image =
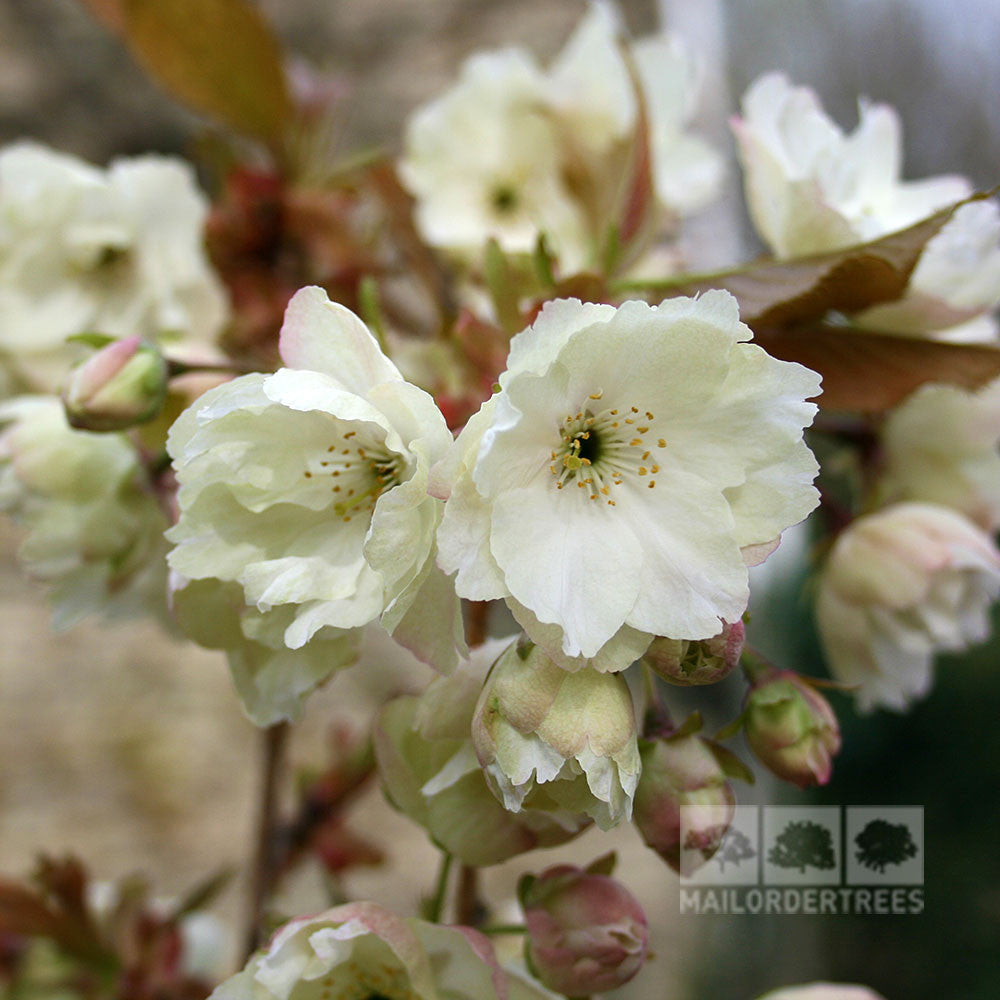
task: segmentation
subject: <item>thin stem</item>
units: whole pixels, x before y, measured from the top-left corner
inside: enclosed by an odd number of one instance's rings
[[[257,817],[255,853],[251,873],[250,902],[246,925],[246,954],[248,959],[261,943],[263,911],[274,886],[278,856],[277,832],[278,826],[278,787],[283,768],[290,730],[290,724],[282,722],[263,730],[261,744],[261,776]]]
[[[610,286],[612,292],[616,294],[635,292],[665,292],[691,284],[705,284],[722,279],[733,277],[747,270],[747,264],[735,267],[703,272],[680,274],[661,279],[629,279],[612,282]]]
[[[751,686],[756,687],[770,676],[777,672],[773,664],[756,651],[745,645],[741,655],[740,663]]]
[[[488,625],[490,606],[489,602],[483,601],[473,601],[468,604],[466,623],[466,641],[470,648],[474,648],[483,644],[488,636]]]
[[[527,926],[518,924],[500,924],[496,925],[491,925],[480,928],[481,933],[494,936],[503,935],[518,935],[527,933]]]
[[[656,674],[648,664],[643,661],[642,665],[642,672],[645,707],[643,722],[643,735],[648,738],[652,738],[671,735],[675,727],[658,686]]]
[[[478,892],[479,888],[478,868],[463,864],[460,869],[457,890],[455,900],[455,919],[457,924],[474,928],[481,920],[483,914]]]
[[[442,852],[441,861],[434,893],[429,902],[427,912],[427,919],[432,922],[437,923],[441,922],[446,897],[448,881],[454,858],[450,853]]]

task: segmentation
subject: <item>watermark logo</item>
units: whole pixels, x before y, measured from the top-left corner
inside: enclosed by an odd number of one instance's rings
[[[899,915],[923,912],[923,807],[819,806],[738,806],[721,841],[716,830],[724,826],[728,812],[712,817],[705,810],[715,808],[694,806],[681,809],[681,913],[838,915],[842,914]]]
[[[923,809],[918,807],[848,807],[846,811],[845,838],[848,845],[846,879],[848,885],[918,886],[923,884]]]

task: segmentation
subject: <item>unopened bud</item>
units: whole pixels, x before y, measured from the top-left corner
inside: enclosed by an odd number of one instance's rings
[[[560,865],[547,870],[537,877],[525,876],[519,887],[519,896],[524,910],[527,929],[526,956],[529,967],[547,988],[568,996],[588,996],[618,988],[638,974],[646,958],[648,937],[646,916],[635,897],[613,878],[569,865]]]
[[[735,799],[725,771],[713,745],[698,735],[687,734],[647,741],[640,745],[642,771],[634,802],[633,820],[645,843],[662,857],[670,867],[686,876],[690,875],[716,852],[733,818]]]
[[[661,677],[671,683],[686,686],[712,684],[723,679],[738,665],[743,647],[745,628],[742,620],[731,624],[726,623],[719,635],[704,641],[684,640],[661,637],[654,640],[643,657],[643,662]]]
[[[777,776],[800,786],[828,783],[832,770],[832,757],[840,750],[841,740],[837,720],[827,700],[810,684],[793,672],[775,672],[762,678],[748,693],[745,709],[745,731],[747,740],[755,755]]]
[[[111,342],[98,351],[72,374],[63,394],[68,422],[75,428],[93,431],[118,431],[149,420],[158,414],[164,402],[168,372],[166,361],[156,347],[135,336]]]

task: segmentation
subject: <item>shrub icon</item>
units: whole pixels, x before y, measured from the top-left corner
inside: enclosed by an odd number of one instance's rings
[[[899,865],[908,859],[916,856],[918,849],[906,824],[894,824],[882,819],[875,819],[870,821],[855,838],[857,848],[856,857],[860,865],[883,874],[887,865]]]
[[[776,839],[768,854],[768,861],[775,866],[783,868],[797,868],[804,874],[808,867],[829,870],[836,866],[835,854],[830,830],[821,824],[806,820],[789,822]]]
[[[720,872],[724,871],[727,863],[738,865],[744,860],[755,857],[756,853],[751,845],[749,838],[742,832],[731,826],[726,830],[713,857],[719,866]]]

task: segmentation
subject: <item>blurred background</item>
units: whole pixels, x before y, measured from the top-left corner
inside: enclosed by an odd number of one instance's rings
[[[144,870],[163,895],[178,894],[211,871],[239,859],[252,823],[257,745],[254,732],[239,712],[222,657],[164,639],[153,625],[85,626],[59,637],[50,633],[43,595],[20,577],[13,560],[17,538],[5,522],[0,531],[0,873],[24,875],[38,850],[78,852],[102,879]],[[679,917],[675,876],[626,829],[611,838],[628,860],[621,873],[652,913],[658,956],[622,997],[667,1000],[713,997],[747,1000],[783,983],[822,979],[865,982],[892,1000],[993,1000],[1000,995],[1000,795],[1000,644],[940,662],[934,694],[904,718],[881,713],[859,719],[847,697],[833,696],[846,740],[830,786],[808,797],[764,782],[744,801],[924,806],[926,814],[925,913],[915,917]],[[1000,180],[1000,5],[991,0],[621,0],[632,32],[646,34],[664,19],[702,52],[706,68],[705,131],[732,153],[725,124],[750,80],[774,67],[817,89],[830,113],[852,127],[860,94],[895,104],[904,118],[907,176],[960,172],[987,188]],[[561,46],[584,9],[580,0],[262,0],[289,51],[334,74],[347,92],[342,125],[344,149],[397,143],[407,113],[452,80],[463,58],[478,48],[523,44],[546,58]],[[0,0],[0,143],[28,135],[96,161],[149,151],[190,154],[200,125],[149,82],[118,43],[73,0]],[[363,799],[354,827],[377,831],[387,866],[347,876],[347,891],[411,908],[426,885],[436,852],[373,791]],[[822,673],[800,574],[777,567],[754,599],[754,640],[789,668]],[[321,764],[331,721],[361,717],[371,704],[374,679],[342,677],[313,699],[291,749],[296,764]],[[753,252],[732,171],[728,197],[684,235],[692,262],[723,263]],[[323,903],[322,880],[307,871],[287,890],[289,911]],[[573,850],[588,861],[607,849],[607,838],[590,833]],[[742,695],[739,680],[718,685],[720,719]],[[218,904],[227,920],[240,913],[242,886],[235,886]],[[514,886],[511,871],[487,878],[501,896]],[[549,864],[546,851],[512,866],[514,872]]]

